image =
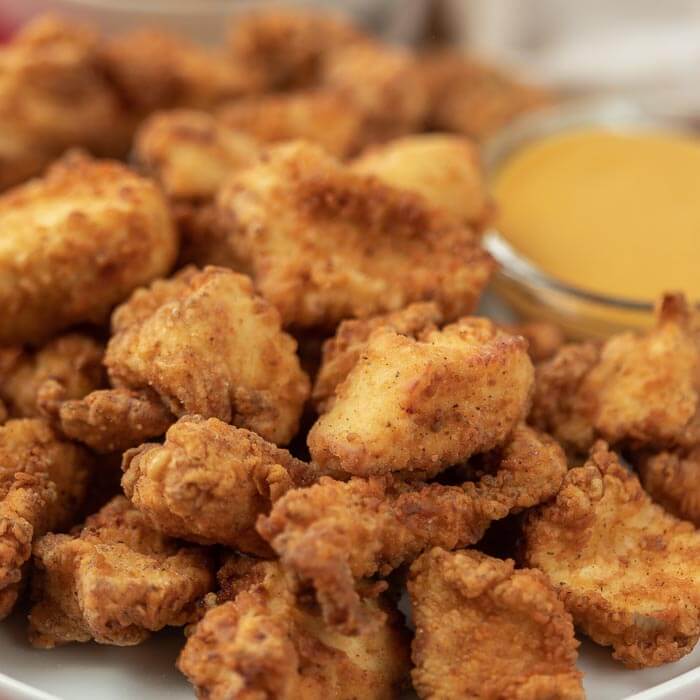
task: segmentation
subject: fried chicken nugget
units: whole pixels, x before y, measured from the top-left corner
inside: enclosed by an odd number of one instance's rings
[[[399,309],[414,301],[435,300],[450,321],[472,310],[494,267],[493,259],[480,248],[476,234],[429,208],[419,195],[387,186],[374,177],[353,173],[312,144],[296,142],[270,149],[267,160],[236,175],[219,191],[218,209],[232,249],[243,268],[250,272],[260,293],[279,309],[285,325],[335,327],[343,318],[367,316]]]
[[[217,419],[185,416],[169,429],[164,444],[147,444],[125,452],[122,467],[124,474],[122,485],[127,496],[144,515],[150,524],[165,534],[202,544],[221,544],[250,553],[269,554],[269,548],[255,531],[256,516],[270,511],[271,504],[292,488],[311,485],[319,477],[317,468],[293,458],[288,452],[269,443],[250,431],[233,427]]]
[[[250,429],[278,445],[288,442],[296,432],[303,406],[310,392],[309,379],[301,369],[294,339],[281,330],[277,310],[256,295],[249,278],[222,268],[208,267],[201,271],[191,267],[182,270],[170,279],[157,281],[150,287],[136,291],[112,316],[112,334],[104,360],[114,390],[92,394],[79,401],[67,401],[60,406],[59,417],[63,432],[101,452],[125,449],[162,433],[179,416],[194,413]]]
[[[700,346],[694,332],[691,313],[682,295],[665,295],[658,305],[656,327],[642,334],[628,332],[611,337],[600,347],[594,344],[566,346],[550,360],[538,366],[531,419],[534,425],[551,433],[574,449],[586,450],[598,436],[610,442],[641,447],[691,446],[700,442]]]
[[[35,647],[48,648],[75,641],[84,642],[93,639],[99,643],[126,646],[141,643],[153,632],[168,626],[179,626],[195,620],[197,601],[212,589],[214,583],[208,556],[201,548],[184,546],[150,528],[145,519],[123,496],[117,496],[97,513],[89,517],[80,531],[70,535],[47,534],[34,545],[35,575],[32,586],[35,603],[30,613],[30,641]]]
[[[93,160],[85,156],[73,155],[52,166],[45,177],[31,181],[0,196],[0,307],[4,310],[0,319],[0,345],[38,342],[71,325],[83,322],[99,323],[105,320],[112,308],[138,286],[166,273],[175,260],[177,243],[176,234],[165,199],[153,183],[138,176],[119,163]]]
[[[109,39],[101,49],[102,68],[129,109],[140,117],[156,110],[183,107],[209,109],[226,100],[238,97],[260,89],[248,72],[231,60],[227,53],[205,49],[176,34],[153,28],[140,28]]]
[[[99,63],[98,38],[89,30],[78,25],[65,23],[53,17],[40,17],[23,27],[9,43],[0,48],[0,190],[40,173],[47,164],[71,147],[80,146],[102,156],[123,156],[128,148],[132,126],[114,90],[102,74]]]
[[[639,473],[642,484],[651,497],[676,517],[693,522],[696,527],[700,527],[700,445],[687,450],[664,451],[656,454],[646,455],[634,460],[635,467]]]
[[[533,569],[514,570],[514,561],[495,559],[476,551],[466,550],[451,553],[436,547],[417,559],[411,567],[408,585],[416,631],[411,653],[415,666],[411,675],[420,699],[449,700],[456,698],[481,700],[585,700],[580,673],[575,667],[578,646],[571,617],[542,573]]]
[[[524,527],[524,558],[527,565],[541,569],[550,579],[579,627],[598,644],[613,647],[613,656],[630,668],[654,666],[677,660],[690,652],[700,637],[700,594],[697,565],[700,554],[700,534],[690,523],[678,520],[653,503],[643,490],[636,476],[624,467],[603,441],[594,444],[587,464],[568,472],[555,501],[530,514]]]
[[[104,385],[105,379],[102,363],[104,347],[88,335],[71,333],[57,337],[35,351],[17,346],[0,348],[0,399],[5,403],[9,415],[13,417],[36,417],[42,414],[40,405],[56,392],[56,383],[66,398],[80,398]]]
[[[369,40],[340,14],[294,9],[276,8],[272,10],[254,11],[237,17],[231,27],[227,41],[230,59],[261,85],[263,91],[284,90],[307,87],[318,83],[322,69],[328,57],[335,51],[349,43]]]
[[[56,500],[55,485],[43,474],[30,474],[19,472],[12,474],[3,470],[0,474],[0,620],[4,619],[12,610],[21,590],[26,564],[30,557],[34,539],[44,533],[49,523],[49,515],[52,503]]]
[[[425,331],[437,327],[442,321],[442,314],[438,305],[433,302],[417,302],[401,310],[364,319],[343,320],[339,325],[334,336],[324,342],[322,350],[322,361],[314,383],[312,398],[319,413],[327,411],[334,401],[336,387],[341,384],[365,352],[369,338],[374,331],[380,328],[390,329],[401,335],[416,338]]]
[[[422,56],[420,62],[430,98],[430,110],[427,118],[428,126],[433,129],[459,133],[482,142],[517,117],[530,111],[544,107],[552,103],[555,99],[543,88],[522,83],[498,69],[465,57],[454,51],[439,51]]]
[[[198,697],[213,700],[246,700],[256,698],[323,700],[330,698],[337,700],[390,700],[396,697],[408,676],[409,662],[406,635],[397,613],[383,600],[369,600],[364,603],[368,615],[376,623],[361,635],[350,637],[342,635],[326,626],[313,606],[297,600],[286,579],[282,568],[277,561],[260,561],[231,557],[219,573],[222,590],[217,597],[218,605],[209,610],[189,638],[178,660],[178,666],[194,686]]]
[[[524,426],[518,426],[508,444],[493,459],[492,469],[482,475],[477,482],[467,482],[460,486],[399,482],[386,477],[364,479],[354,478],[345,483],[322,477],[315,486],[290,491],[273,505],[270,515],[259,517],[258,530],[279,555],[283,564],[301,584],[312,584],[326,620],[349,634],[367,625],[355,584],[357,580],[378,574],[385,576],[403,563],[412,561],[423,551],[436,545],[449,549],[475,544],[481,538],[491,522],[544,501],[556,494],[567,468],[566,459],[560,447],[547,436],[539,434]]]
[[[369,338],[359,360],[335,391],[335,398],[329,410],[321,416],[309,432],[307,441],[313,460],[324,468],[333,468],[362,476],[414,470],[433,475],[448,467],[467,460],[473,454],[491,450],[504,442],[518,423],[527,416],[534,374],[524,338],[505,334],[487,319],[465,318],[440,330],[428,330],[418,340],[386,328],[377,329]]]
[[[351,167],[355,172],[374,175],[393,186],[408,189],[422,194],[433,206],[449,213],[458,221],[482,230],[488,221],[493,207],[486,185],[478,151],[475,145],[465,138],[443,134],[418,134],[395,140],[369,149],[351,163]]]

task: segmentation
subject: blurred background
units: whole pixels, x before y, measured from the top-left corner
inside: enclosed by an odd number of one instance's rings
[[[497,62],[541,83],[566,93],[581,94],[615,93],[654,95],[657,99],[685,105],[700,103],[700,2],[696,0],[588,0],[580,4],[565,0],[377,0],[308,0],[291,4],[328,8],[343,11],[389,40],[410,44],[450,44]],[[109,32],[120,31],[145,22],[177,30],[203,43],[219,42],[228,18],[252,7],[285,3],[236,0],[0,0],[0,31],[5,38],[28,17],[46,10],[90,20]]]

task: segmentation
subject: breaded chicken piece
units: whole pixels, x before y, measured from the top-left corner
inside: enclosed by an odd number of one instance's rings
[[[356,172],[374,175],[390,185],[415,191],[423,195],[433,206],[450,214],[458,221],[482,230],[488,221],[493,207],[488,191],[477,148],[471,141],[461,137],[443,134],[418,134],[395,140],[369,149],[351,163],[351,168]]]
[[[256,698],[274,698],[278,700],[357,700],[391,700],[397,697],[408,676],[409,665],[407,635],[401,624],[399,615],[383,600],[368,600],[365,604],[367,615],[376,623],[359,636],[348,637],[328,628],[314,606],[297,600],[277,561],[259,561],[232,556],[219,573],[221,591],[209,610],[190,636],[178,660],[178,666],[194,686],[198,697],[210,700],[246,700]]]
[[[419,62],[410,51],[376,42],[365,41],[351,43],[332,52],[325,61],[320,84],[339,93],[366,114],[363,136],[364,143],[369,144],[417,131],[422,125],[429,110],[429,92]]]
[[[122,465],[124,492],[152,526],[167,535],[202,544],[221,544],[250,553],[269,554],[269,548],[255,531],[257,515],[269,512],[271,504],[292,488],[311,485],[319,476],[317,468],[293,458],[287,451],[279,448],[247,430],[233,427],[215,418],[205,419],[198,416],[185,416],[168,429],[164,444],[146,444],[125,452]]]
[[[63,431],[99,451],[122,450],[161,434],[178,416],[192,414],[213,417],[249,429],[278,444],[287,443],[296,433],[302,409],[310,390],[309,379],[300,367],[294,339],[281,330],[278,311],[255,294],[249,278],[222,268],[208,267],[201,271],[190,266],[169,279],[156,281],[151,287],[136,291],[112,316],[112,336],[106,349],[105,364],[114,390],[92,394],[79,401],[67,401],[60,406],[59,417]]]
[[[71,333],[57,337],[35,351],[17,346],[0,348],[0,397],[12,417],[35,417],[41,415],[41,403],[56,390],[55,384],[59,385],[66,398],[77,399],[103,386],[106,378],[101,364],[105,347],[89,336],[77,333]]]
[[[658,502],[668,511],[679,518],[693,522],[696,527],[700,527],[700,445],[687,450],[664,451],[656,454],[646,455],[634,459],[634,464],[640,476],[641,482],[654,501]]]
[[[327,89],[315,89],[278,94],[269,94],[252,96],[231,102],[217,110],[216,115],[222,124],[238,132],[243,132],[265,144],[300,139],[316,143],[329,153],[339,158],[346,157],[355,151],[362,139],[365,126],[365,111],[346,98],[343,94]]]
[[[153,632],[169,625],[179,626],[196,619],[196,603],[214,586],[208,554],[201,548],[182,545],[150,528],[145,519],[123,496],[117,496],[98,512],[87,519],[82,529],[71,535],[47,534],[34,545],[35,576],[32,583],[34,604],[30,613],[30,641],[35,647],[48,648],[74,641],[84,642],[93,639],[99,643],[126,646],[141,643]]]
[[[347,44],[368,40],[343,15],[313,10],[276,8],[237,15],[230,29],[227,42],[229,55],[232,61],[260,84],[264,91],[285,90],[312,86],[318,82],[324,64],[332,53]]]
[[[681,295],[666,295],[659,304],[656,327],[642,334],[628,332],[611,337],[600,347],[590,344],[566,346],[550,360],[538,366],[531,421],[538,427],[548,431],[574,449],[586,450],[597,436],[610,442],[640,447],[691,446],[700,443],[700,344],[693,330],[691,314]]]
[[[383,477],[366,479],[354,478],[344,483],[325,478],[309,488],[292,490],[275,503],[269,516],[258,519],[258,530],[279,555],[285,568],[293,574],[300,585],[313,585],[326,620],[350,634],[366,625],[355,581],[378,574],[384,576],[405,562],[410,562],[426,549],[437,545],[447,549],[467,546],[480,540],[491,522],[542,502],[556,494],[567,468],[565,457],[560,447],[548,437],[521,426],[515,430],[512,440],[497,454],[492,455],[492,463],[476,482],[467,482],[459,486],[402,482]]]
[[[448,467],[465,461],[473,454],[491,450],[504,443],[516,425],[526,418],[535,374],[523,338],[506,334],[487,319],[467,317],[440,330],[427,330],[418,340],[386,328],[378,328],[369,338],[359,360],[336,390],[332,406],[318,420],[308,434],[307,443],[313,460],[322,467],[342,470],[360,476],[415,470],[432,476]]]
[[[314,383],[312,398],[319,413],[327,411],[335,400],[335,388],[342,383],[366,350],[369,339],[373,332],[381,328],[390,329],[401,335],[416,338],[426,330],[436,328],[442,321],[442,314],[437,304],[433,302],[417,302],[400,310],[367,318],[342,321],[339,325],[334,336],[324,342],[322,352],[322,361]]]
[[[427,119],[428,125],[431,129],[459,133],[482,142],[517,117],[533,110],[548,106],[554,101],[553,96],[541,87],[525,84],[495,67],[483,64],[454,51],[440,51],[423,56],[420,62],[430,97],[430,109]]]
[[[0,47],[0,189],[19,183],[41,172],[45,166],[69,148],[79,146],[103,156],[123,156],[128,148],[132,126],[115,92],[100,70],[97,38],[90,30],[75,24],[69,24],[52,17],[41,17],[29,23],[17,33],[10,42]]]
[[[182,107],[208,109],[228,99],[238,97],[260,89],[257,83],[248,72],[231,60],[225,51],[208,50],[195,44],[183,36],[152,28],[140,28],[110,38],[101,49],[102,68],[127,106],[136,114],[142,116],[156,110]]]
[[[13,419],[0,426],[0,474],[12,476],[20,472],[33,475],[45,475],[55,484],[56,498],[49,504],[46,515],[48,530],[62,530],[74,524],[76,515],[83,504],[90,472],[94,466],[94,461],[91,455],[83,448],[65,440],[44,419]]]
[[[245,133],[230,128],[220,119],[206,112],[189,109],[179,109],[156,113],[143,123],[136,134],[134,146],[134,157],[139,166],[158,181],[170,198],[177,201],[181,200],[208,201],[212,200],[222,182],[232,173],[255,162],[259,155],[260,150],[256,141]]]
[[[542,573],[533,569],[514,570],[514,561],[495,559],[473,550],[465,550],[451,553],[435,547],[417,559],[411,567],[408,585],[416,634],[412,646],[413,682],[420,698],[428,700],[451,700],[455,698],[482,700],[584,700],[585,696],[581,683],[582,675],[576,668],[578,642],[575,638],[571,617]]]
[[[613,656],[630,668],[655,666],[677,660],[690,652],[700,637],[700,592],[697,560],[700,555],[700,534],[692,525],[668,514],[645,494],[636,476],[624,467],[603,441],[595,443],[586,465],[569,471],[555,500],[529,515],[524,528],[524,558],[527,565],[542,569],[556,588],[578,627],[599,644],[613,647]]]
[[[12,610],[21,590],[27,563],[31,555],[32,543],[35,538],[44,534],[49,523],[49,514],[56,497],[55,485],[44,474],[10,473],[3,470],[0,473],[0,620],[4,619]]]
[[[489,255],[481,249],[475,233],[428,207],[419,195],[387,186],[374,177],[353,173],[312,144],[296,142],[272,148],[266,161],[235,175],[219,192],[218,208],[231,248],[245,270],[250,271],[259,292],[279,309],[285,325],[334,327],[346,317],[364,317],[401,308],[414,301],[435,300],[450,321],[472,310],[495,265]]]
[[[74,155],[52,166],[45,177],[31,181],[0,196],[0,306],[3,310],[0,320],[0,345],[38,342],[71,325],[83,322],[101,323],[106,320],[111,309],[137,287],[167,273],[176,258],[176,234],[165,199],[152,182],[138,176],[121,164]]]
[[[559,326],[547,321],[523,321],[509,324],[498,324],[502,329],[514,335],[522,335],[528,342],[528,353],[535,364],[548,360],[556,354],[564,344],[565,338],[563,331]]]

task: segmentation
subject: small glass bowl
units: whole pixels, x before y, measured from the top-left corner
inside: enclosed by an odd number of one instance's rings
[[[541,269],[517,250],[493,227],[484,234],[484,245],[501,266],[492,283],[494,291],[523,318],[546,320],[559,325],[570,338],[604,338],[624,330],[648,327],[653,321],[654,300],[613,297],[589,291],[562,281]],[[487,175],[490,179],[509,157],[529,143],[558,132],[589,127],[601,127],[628,132],[640,129],[659,128],[697,134],[700,129],[700,115],[683,107],[637,101],[607,100],[570,104],[541,111],[524,117],[502,131],[485,145],[483,155]]]

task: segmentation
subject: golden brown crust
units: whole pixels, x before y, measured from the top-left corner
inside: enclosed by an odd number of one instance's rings
[[[577,625],[597,643],[613,647],[613,656],[630,668],[640,668],[675,661],[691,651],[700,637],[700,596],[697,585],[697,558],[700,553],[700,534],[690,523],[678,520],[650,501],[635,475],[625,468],[603,442],[597,442],[591,452],[589,461],[582,467],[569,471],[555,501],[530,514],[525,525],[524,557],[527,565],[541,569],[557,589]]]
[[[493,269],[493,260],[481,249],[474,233],[427,207],[421,196],[393,188],[372,177],[352,173],[312,144],[297,142],[271,149],[266,161],[235,175],[219,192],[218,207],[233,251],[243,268],[249,270],[260,293],[279,309],[285,325],[333,327],[346,317],[364,317],[401,308],[414,301],[435,300],[450,321],[472,310]]]
[[[334,336],[324,342],[323,346],[321,366],[316,376],[312,394],[312,399],[319,414],[327,411],[333,403],[336,387],[342,383],[365,351],[371,334],[380,327],[390,329],[399,334],[415,338],[424,331],[437,327],[443,321],[439,306],[433,302],[417,302],[397,311],[367,318],[342,321],[337,328]]]
[[[124,473],[122,485],[127,496],[144,515],[150,524],[165,534],[202,544],[221,544],[250,553],[269,554],[269,548],[254,530],[258,515],[269,512],[271,504],[292,488],[310,485],[319,476],[316,468],[293,458],[288,452],[269,443],[250,431],[233,427],[213,418],[206,420],[200,417],[187,416],[182,418],[168,430],[164,444],[146,444],[125,453],[122,466]]]
[[[559,326],[547,321],[522,321],[508,324],[499,324],[501,328],[512,334],[523,336],[528,342],[528,352],[534,364],[548,360],[558,352],[564,344],[565,338],[563,331]]]
[[[492,521],[544,501],[556,493],[566,470],[566,460],[559,446],[550,439],[522,426],[515,431],[512,441],[494,459],[494,473],[486,473],[475,483],[469,482],[459,486],[396,482],[388,478],[352,479],[346,484],[325,478],[311,488],[292,490],[275,503],[269,516],[259,518],[258,530],[279,555],[284,565],[302,583],[313,584],[326,620],[349,632],[362,628],[365,624],[354,580],[377,574],[386,575],[402,563],[411,561],[427,548],[438,545],[448,549],[477,542]]]
[[[315,608],[298,602],[278,562],[246,560],[232,557],[218,576],[225,592],[217,597],[219,605],[210,609],[191,635],[178,660],[178,666],[195,687],[198,697],[213,700],[254,700],[260,698],[323,700],[330,697],[339,700],[390,700],[396,697],[407,676],[409,663],[405,633],[395,610],[390,610],[385,601],[370,600],[365,603],[367,614],[375,624],[358,636],[348,637],[326,627]]]
[[[35,603],[30,614],[30,640],[34,646],[48,648],[73,641],[87,641],[91,639],[103,644],[130,645],[141,643],[150,633],[169,625],[183,625],[195,618],[196,602],[211,589],[213,582],[208,556],[202,549],[182,546],[151,529],[142,516],[124,497],[116,497],[87,521],[80,531],[72,535],[45,534],[34,546],[35,577],[33,581],[33,596]]]
[[[93,160],[85,156],[72,155],[52,166],[44,178],[31,181],[4,194],[0,199],[0,306],[4,309],[0,321],[0,344],[37,342],[71,325],[82,322],[104,322],[113,307],[134,289],[167,272],[174,261],[176,253],[176,235],[165,200],[155,184],[138,176],[119,163]]]
[[[465,318],[439,331],[428,329],[419,340],[381,327],[370,336],[359,360],[336,390],[332,407],[319,418],[309,433],[307,441],[312,458],[322,467],[342,470],[361,476],[412,470],[433,475],[446,468],[467,460],[472,454],[491,450],[504,443],[514,428],[527,414],[533,382],[533,370],[523,339],[503,333],[487,319]]]
[[[655,501],[659,503],[668,511],[679,518],[693,522],[696,527],[700,527],[700,446],[687,450],[666,451],[650,455],[643,455],[633,461],[639,473],[641,481],[645,489]]]
[[[105,363],[113,385],[138,390],[148,387],[174,415],[198,414],[247,428],[278,444],[287,443],[296,432],[303,405],[310,391],[309,380],[300,367],[294,339],[281,330],[279,315],[273,307],[255,294],[249,278],[222,268],[208,267],[201,271],[188,267],[169,280],[156,281],[150,288],[139,290],[112,315],[113,335],[107,347]]]
[[[514,561],[494,559],[474,550],[466,550],[450,553],[435,547],[417,559],[411,567],[408,585],[416,634],[412,647],[413,669],[412,678],[419,697],[428,700],[450,700],[456,697],[475,700],[585,700],[580,671],[576,670],[577,647],[572,620],[543,574],[533,569],[514,570]]]
[[[55,391],[54,382],[60,386],[66,399],[78,399],[104,385],[106,378],[101,364],[104,351],[103,345],[86,335],[74,333],[59,336],[35,351],[13,347],[0,348],[0,397],[12,417],[35,417],[42,414],[41,406],[46,400],[47,392]]]
[[[41,172],[45,166],[69,148],[79,146],[103,156],[123,156],[128,148],[132,127],[131,122],[120,105],[118,97],[102,74],[99,62],[97,37],[86,28],[46,16],[34,20],[21,29],[9,43],[0,47],[0,189],[16,184]]]

